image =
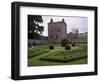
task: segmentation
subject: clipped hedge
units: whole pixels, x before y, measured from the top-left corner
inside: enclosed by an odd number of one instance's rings
[[[45,53],[49,52],[50,51],[46,48],[49,46],[33,46],[33,48],[28,48],[28,58],[34,57],[42,54]]]
[[[40,60],[47,61],[58,62],[62,62],[63,63],[75,60],[85,58],[88,56],[86,55],[84,56],[76,57],[76,58],[64,59],[59,57],[57,58],[58,57],[54,58],[56,57],[50,58],[40,58]]]
[[[49,52],[49,50],[44,50],[40,49],[42,50],[35,51],[31,53],[29,53],[28,58],[34,57],[45,53]]]
[[[75,46],[75,43],[73,41],[72,46]]]
[[[81,49],[79,50],[72,50],[60,52],[61,53],[56,53],[56,56],[54,52],[53,54],[48,54],[48,56],[45,56],[39,59],[41,60],[55,62],[64,62],[62,63],[75,60],[85,58],[87,57],[87,50],[85,49]]]
[[[65,50],[70,50],[71,49],[70,45],[66,44],[68,45],[65,45]]]
[[[50,45],[49,48],[51,50],[55,49],[54,48],[54,45]]]

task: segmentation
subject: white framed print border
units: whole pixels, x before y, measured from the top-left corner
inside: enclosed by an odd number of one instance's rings
[[[11,78],[15,80],[33,79],[50,78],[67,77],[80,76],[97,75],[97,21],[97,7],[95,6],[89,6],[71,5],[51,4],[40,3],[22,2],[12,2],[11,7],[12,12],[11,13],[11,29],[12,27],[11,34],[12,39],[11,42]],[[37,15],[48,16],[52,16],[77,17],[87,17],[88,19],[88,56],[88,64],[80,65],[64,65],[46,66],[35,66],[31,67],[27,66],[28,59],[27,58],[28,51],[27,47],[28,39],[27,41],[28,35],[27,31],[28,27],[28,23],[27,20],[29,16],[30,15]],[[66,60],[62,61],[65,62],[65,61]]]

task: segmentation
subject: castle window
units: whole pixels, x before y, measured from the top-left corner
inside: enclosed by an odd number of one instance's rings
[[[56,39],[58,39],[58,35],[56,35]]]
[[[52,34],[50,37],[53,38]]]
[[[60,32],[60,29],[57,30]]]

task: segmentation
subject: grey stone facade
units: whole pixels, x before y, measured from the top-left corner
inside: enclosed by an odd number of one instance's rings
[[[52,18],[48,24],[48,40],[51,42],[56,43],[60,43],[62,39],[64,39],[66,37],[67,31],[67,27],[66,29],[67,26],[63,18],[62,21],[58,22],[60,21],[56,22],[53,22],[53,20]]]
[[[56,22],[55,21],[54,23],[52,18],[48,24],[48,40],[53,43],[61,43],[62,39],[67,39],[71,42],[85,42],[86,43],[87,42],[87,38],[88,34],[87,32],[85,33],[81,33],[77,32],[76,34],[71,33],[73,32],[67,33],[67,25],[64,20],[63,18],[62,21],[58,22],[60,21]]]

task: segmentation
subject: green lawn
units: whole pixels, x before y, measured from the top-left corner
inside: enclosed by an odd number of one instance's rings
[[[50,50],[48,49],[48,45],[32,46],[34,47],[28,48],[28,66],[43,66],[58,65],[66,65],[71,64],[69,65],[74,64],[74,65],[77,64],[85,64],[89,63],[87,61],[87,45],[85,44],[77,44],[76,46],[72,47],[71,46],[71,50],[65,50],[63,46],[62,48],[60,44],[56,44],[53,46],[55,46],[54,50]],[[66,61],[70,59],[72,61]],[[59,62],[63,60],[65,62]],[[75,61],[73,58],[75,58],[76,57]],[[56,58],[58,61],[55,61]],[[46,60],[42,60],[44,59],[46,58]]]

